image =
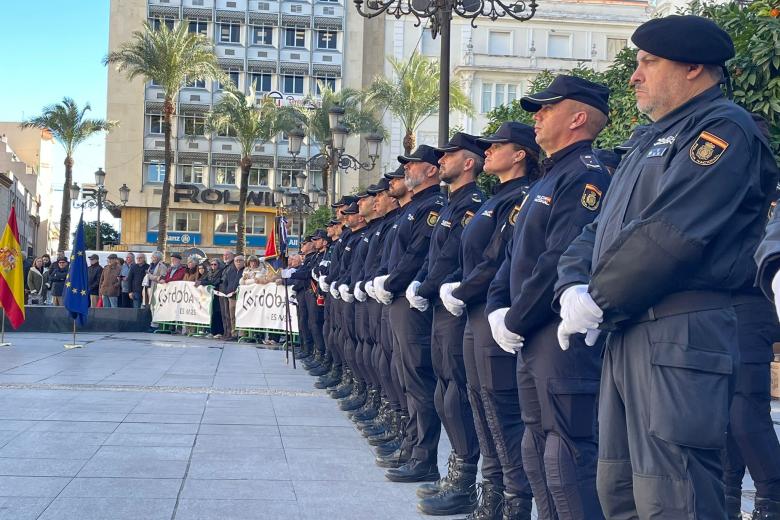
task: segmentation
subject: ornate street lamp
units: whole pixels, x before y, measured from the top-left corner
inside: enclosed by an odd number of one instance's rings
[[[106,198],[108,191],[104,186],[106,174],[101,167],[94,173],[96,189],[86,189],[82,191],[75,181],[70,187],[70,191],[72,206],[76,208],[97,208],[95,250],[102,250],[101,229],[101,219],[100,215],[103,208],[113,211],[125,206],[129,199],[130,190],[125,183],[119,188],[120,202],[121,203],[117,204]],[[83,196],[83,200],[81,203],[77,202],[79,198],[80,192]]]
[[[392,15],[397,19],[410,15],[416,19],[415,27],[429,21],[433,37],[441,33],[439,96],[439,146],[445,146],[449,135],[449,84],[450,62],[450,32],[453,13],[463,18],[469,19],[472,27],[476,27],[477,18],[483,17],[493,21],[507,16],[519,21],[528,21],[535,15],[538,5],[535,0],[353,0],[358,13],[365,18],[372,18],[384,14]]]

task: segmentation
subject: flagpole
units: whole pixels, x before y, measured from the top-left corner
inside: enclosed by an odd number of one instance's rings
[[[5,342],[4,338],[5,330],[5,316],[6,314],[4,309],[3,308],[2,315],[2,323],[0,326],[0,347],[8,347],[12,346],[10,342]]]
[[[73,322],[73,328],[72,332],[73,338],[73,342],[70,344],[65,344],[63,348],[68,349],[81,348],[85,345],[76,343],[76,320],[74,317]]]

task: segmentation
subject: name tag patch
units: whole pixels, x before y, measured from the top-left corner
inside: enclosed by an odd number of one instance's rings
[[[664,156],[667,151],[669,147],[668,146],[655,146],[649,150],[646,156],[648,158],[656,157],[660,157]]]
[[[534,200],[535,203],[540,203],[548,206],[550,205],[552,200],[551,196],[536,195],[535,199]]]

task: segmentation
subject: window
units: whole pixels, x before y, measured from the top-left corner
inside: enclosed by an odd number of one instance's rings
[[[322,11],[323,15],[330,16],[336,15],[335,14],[335,9],[332,7],[323,7]],[[324,1],[326,0],[321,0]]]
[[[183,121],[184,133],[185,136],[201,136],[205,135],[205,116],[198,114],[187,114],[182,116]]]
[[[492,95],[492,91],[493,85],[489,83],[483,83],[482,87],[482,91],[481,112],[486,113],[492,110],[493,106]]]
[[[291,187],[291,183],[293,185],[297,185],[297,181],[296,176],[302,172],[297,169],[280,169],[279,172],[279,185],[283,187]]]
[[[268,186],[269,172],[268,168],[251,168],[249,172],[248,186]]]
[[[272,89],[272,75],[269,73],[251,73],[251,80],[252,84],[257,92],[270,92]]]
[[[159,210],[148,210],[147,219],[147,231],[159,231],[159,218],[160,214]]]
[[[221,22],[220,25],[220,36],[219,41],[223,43],[240,43],[240,23],[236,22]]]
[[[237,133],[234,127],[230,125],[219,127],[216,133],[218,137],[237,137]]]
[[[203,175],[205,168],[202,163],[196,163],[192,164],[179,165],[178,169],[178,178],[177,182],[189,184],[203,184]]]
[[[173,30],[174,26],[174,18],[152,18],[152,25],[155,30],[159,30],[164,24],[169,30]]]
[[[617,56],[627,45],[627,39],[607,38],[607,59],[612,62]]]
[[[294,4],[290,6],[290,12],[293,13],[302,13],[302,5],[298,4]]]
[[[317,32],[317,47],[320,49],[337,49],[337,35],[336,31],[328,30],[321,30]]]
[[[439,54],[440,48],[436,43],[436,42],[433,38],[432,33],[430,29],[424,29],[421,42],[421,53],[426,56],[435,56]]]
[[[237,69],[230,69],[223,72],[228,76],[228,77],[235,87],[240,88],[240,71]],[[221,83],[218,86],[219,89],[224,89],[226,85]]]
[[[188,211],[171,211],[169,221],[172,222],[172,231],[196,232],[200,232],[200,213]]]
[[[273,39],[272,37],[273,33],[273,28],[269,26],[252,26],[253,43],[257,45],[272,45]]]
[[[482,83],[481,113],[486,113],[498,106],[510,103],[517,98],[518,86],[514,84],[492,83]]]
[[[149,122],[149,134],[163,134],[164,132],[163,126],[164,122],[163,116],[160,114],[152,114],[148,116]]]
[[[305,47],[305,29],[293,28],[285,28],[285,46],[290,47]]]
[[[548,51],[547,53],[548,57],[559,58],[566,58],[571,57],[570,35],[548,34]]]
[[[516,85],[510,84],[509,86],[508,84],[507,98],[506,103],[508,104],[517,99],[517,90]]]
[[[206,81],[204,80],[186,80],[185,82],[185,86],[191,88],[206,88]]]
[[[488,34],[488,52],[490,55],[507,56],[512,54],[511,47],[511,32],[500,32],[490,31]]]
[[[160,183],[164,182],[165,174],[165,166],[164,162],[158,161],[153,161],[147,165],[147,181],[154,183]]]
[[[315,77],[315,95],[321,95],[324,88],[329,88],[330,90],[335,92],[336,88],[336,78],[330,77]]]
[[[283,85],[282,86],[283,93],[288,94],[303,94],[303,76],[295,75],[282,75],[282,81]]]
[[[232,163],[217,163],[214,168],[215,180],[215,185],[236,185],[237,172],[238,168],[236,164]]]
[[[199,33],[197,34],[207,35],[208,23],[206,20],[189,20],[188,31],[191,33]]]
[[[237,227],[238,215],[234,211],[233,213],[217,213],[215,216],[215,233],[228,233],[233,234],[237,233]],[[265,235],[265,214],[247,213],[245,223],[246,235]]]

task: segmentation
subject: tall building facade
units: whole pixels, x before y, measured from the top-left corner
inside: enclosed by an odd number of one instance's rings
[[[375,34],[363,38],[370,24],[345,9],[344,0],[111,0],[109,48],[113,51],[131,38],[133,32],[141,29],[144,20],[155,26],[185,23],[191,32],[203,34],[213,41],[219,64],[237,87],[248,94],[253,86],[257,96],[272,95],[282,103],[300,103],[308,95],[318,96],[323,84],[336,91],[344,87],[362,88],[381,68],[381,61],[363,50],[363,41],[381,38]],[[235,244],[239,182],[240,145],[229,135],[211,135],[204,130],[206,114],[222,95],[222,84],[204,81],[185,84],[178,95],[173,132],[175,169],[169,220],[169,242],[174,250],[195,247],[213,253]],[[112,68],[108,72],[108,119],[119,121],[119,127],[106,137],[106,186],[113,195],[124,182],[131,189],[129,203],[122,211],[122,249],[151,250],[157,239],[162,182],[165,174],[162,106],[164,95],[159,86],[138,80],[132,82]],[[297,182],[304,161],[320,152],[316,143],[305,143],[297,160],[288,153],[286,137],[280,136],[272,142],[255,146],[248,188],[247,242],[251,250],[263,248],[272,225],[277,187],[288,187]],[[359,182],[359,175],[339,174],[336,194],[352,191]],[[311,168],[301,188],[313,194],[322,186],[321,172]],[[349,138],[347,152],[361,155],[358,137]],[[300,222],[293,221],[292,236],[297,235]]]
[[[47,250],[39,251],[37,245],[40,220],[39,208],[40,202],[35,193],[27,188],[30,178],[35,176],[32,166],[25,163],[10,146],[7,136],[0,136],[0,216],[2,229],[4,229],[12,206],[16,208],[17,227],[19,234],[19,242],[23,253],[29,257],[47,252]]]
[[[487,115],[490,110],[525,95],[533,78],[543,70],[558,72],[570,70],[580,64],[601,71],[610,65],[619,51],[630,44],[630,36],[636,27],[650,18],[654,12],[646,0],[609,0],[569,1],[541,0],[535,16],[530,21],[520,22],[507,17],[493,21],[483,18],[476,19],[477,28],[472,27],[469,20],[454,16],[451,34],[451,78],[458,80],[473,105],[475,113],[471,116],[455,113],[450,114],[450,127],[480,135],[488,122]],[[400,59],[416,51],[438,60],[441,40],[432,38],[430,29],[414,26],[413,20],[386,18],[385,45],[388,54]],[[393,167],[397,155],[403,151],[402,143],[404,131],[399,121],[387,113],[383,121],[390,134],[389,142],[383,148],[382,164],[387,168]],[[416,132],[418,144],[436,145],[438,141],[438,118],[434,116],[424,121]],[[387,76],[392,75],[392,70],[387,63],[384,71]]]

